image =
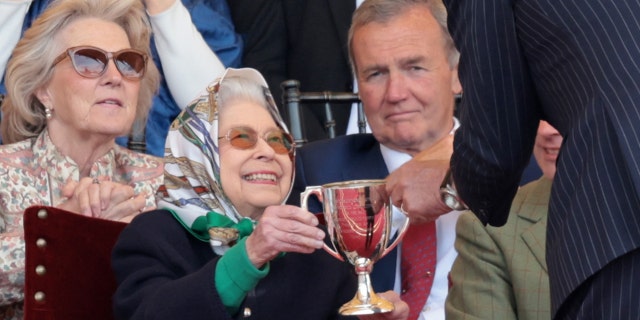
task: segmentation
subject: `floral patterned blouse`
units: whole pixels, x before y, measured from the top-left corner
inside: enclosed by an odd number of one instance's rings
[[[24,281],[25,249],[23,227],[23,211],[28,207],[34,205],[59,206],[65,199],[61,195],[62,187],[69,181],[78,181],[80,177],[79,167],[73,160],[60,153],[50,140],[46,129],[38,137],[12,144],[0,146],[0,319],[22,319],[22,312]],[[92,165],[90,172],[91,177],[104,176],[110,177],[111,181],[131,185],[137,193],[147,194],[146,211],[155,208],[155,192],[163,180],[163,164],[161,158],[135,152],[116,145],[110,151]]]

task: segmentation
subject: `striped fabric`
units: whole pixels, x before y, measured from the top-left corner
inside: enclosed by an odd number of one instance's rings
[[[636,318],[640,310],[638,290],[630,290],[640,279],[640,266],[632,263],[640,253],[640,95],[640,2],[636,0],[445,0],[449,13],[449,27],[461,55],[459,71],[465,94],[460,107],[461,129],[457,130],[451,166],[460,194],[473,211],[485,222],[496,225],[504,223],[523,168],[529,158],[539,118],[547,119],[565,137],[550,204],[547,250],[553,313],[567,300],[569,310],[598,286],[579,286],[615,259],[631,252],[619,266],[631,276],[608,292],[615,295],[613,299],[595,299],[584,302],[592,314],[607,314],[602,319],[626,319],[626,314]],[[622,274],[606,272],[614,280]]]

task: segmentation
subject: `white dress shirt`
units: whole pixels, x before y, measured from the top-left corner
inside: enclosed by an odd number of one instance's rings
[[[433,282],[429,296],[418,319],[421,320],[445,320],[445,302],[448,291],[448,274],[457,255],[454,245],[456,235],[455,228],[457,220],[461,213],[460,211],[453,211],[439,217],[436,221],[437,255],[436,269]],[[389,148],[381,144],[380,146],[382,155],[389,172],[392,172],[411,159],[410,155]],[[401,293],[401,285],[400,260],[402,252],[402,246],[400,243],[396,266],[396,273],[394,287],[394,291]],[[397,227],[403,223],[405,218],[404,214],[394,207],[393,225]],[[454,126],[451,132],[452,133],[460,126],[459,121],[454,118]]]
[[[21,36],[24,19],[33,0],[0,0],[0,78],[4,77],[7,63],[15,47]]]

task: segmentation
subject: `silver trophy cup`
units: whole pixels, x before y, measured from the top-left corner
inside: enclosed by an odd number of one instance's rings
[[[375,294],[370,281],[370,275],[374,263],[393,249],[401,240],[409,224],[408,217],[399,229],[396,237],[392,241],[392,212],[390,200],[385,190],[385,180],[353,180],[348,181],[308,187],[301,195],[302,208],[307,209],[308,198],[314,194],[324,205],[324,215],[332,247],[325,245],[324,249],[333,256],[343,261],[347,261],[353,265],[358,276],[358,288],[354,298],[342,306],[338,311],[343,315],[362,315],[389,312],[394,309],[393,304]]]

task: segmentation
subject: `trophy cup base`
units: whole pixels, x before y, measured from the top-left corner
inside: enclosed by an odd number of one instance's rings
[[[371,296],[370,303],[364,303],[356,297],[339,308],[339,312],[341,315],[348,316],[366,315],[390,312],[394,310],[394,304],[374,294]]]

